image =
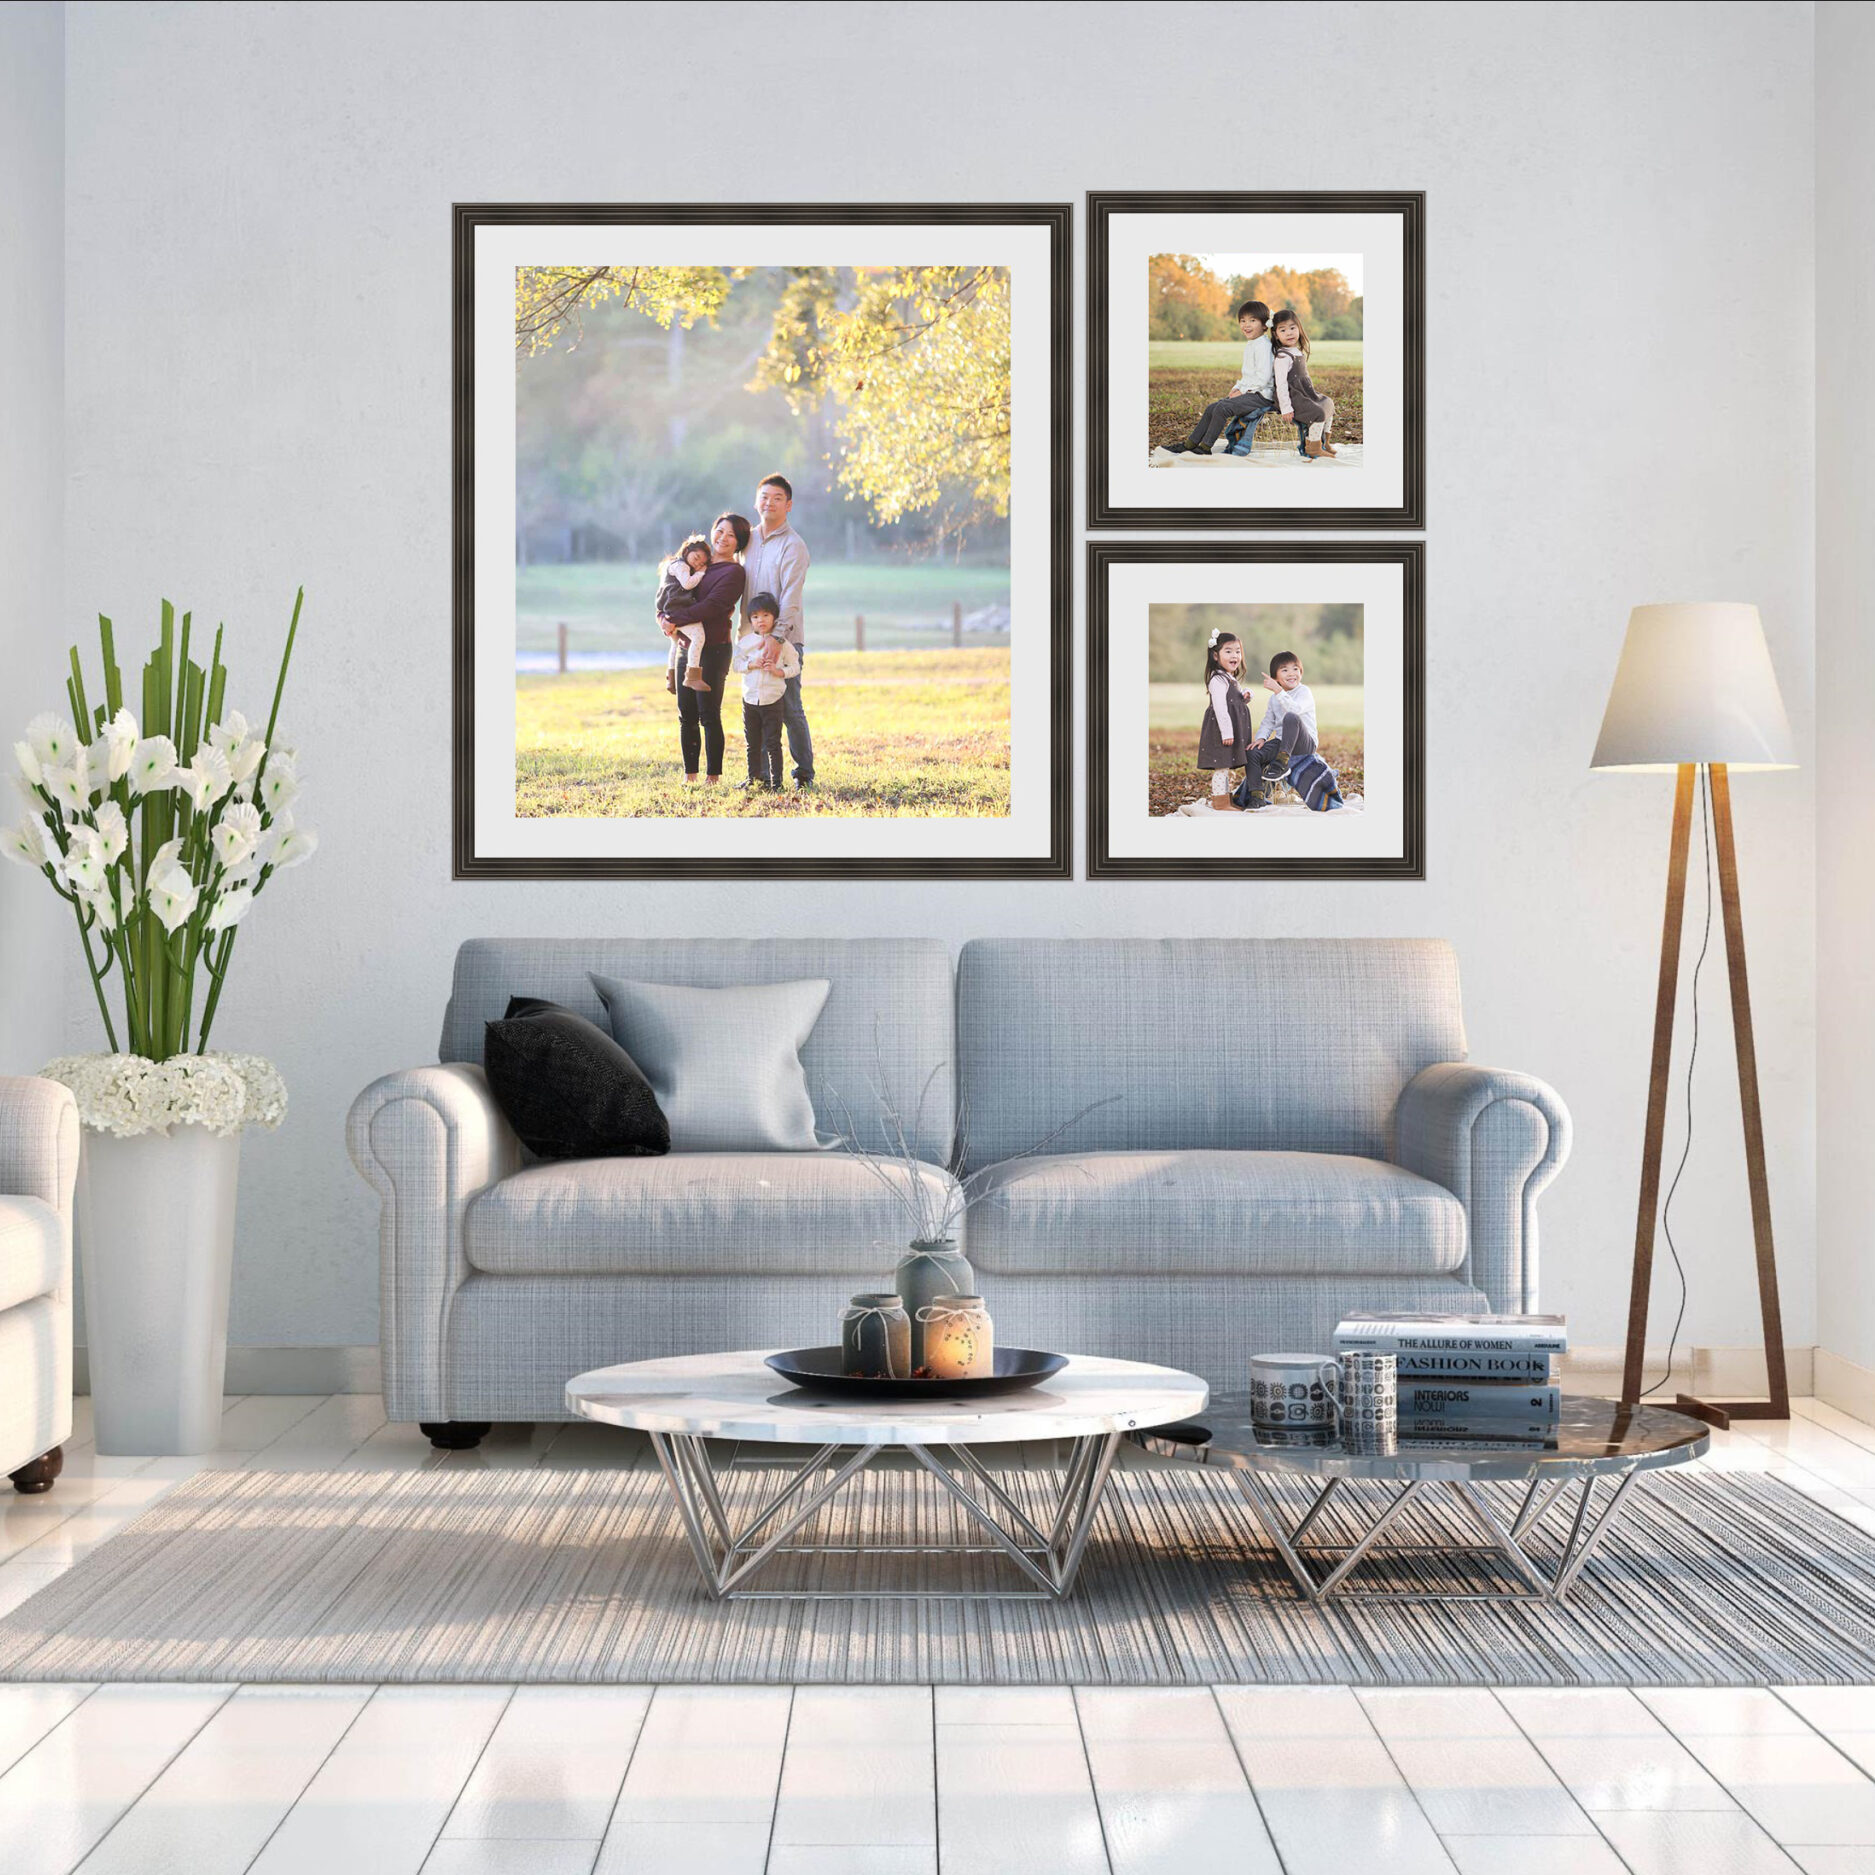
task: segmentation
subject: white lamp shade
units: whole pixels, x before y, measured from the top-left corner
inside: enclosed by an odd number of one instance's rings
[[[1756,606],[1736,603],[1675,603],[1638,606],[1632,611],[1591,766],[1596,769],[1671,770],[1682,764],[1723,764],[1732,769],[1775,769],[1796,767],[1790,729]]]

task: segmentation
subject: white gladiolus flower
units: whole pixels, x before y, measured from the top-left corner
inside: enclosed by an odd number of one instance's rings
[[[237,784],[250,782],[266,752],[266,744],[257,737],[245,740],[226,751],[233,777]]]
[[[93,828],[81,825],[71,831],[68,847],[60,869],[68,885],[81,896],[96,893],[104,886],[108,869],[108,863],[101,835]]]
[[[199,811],[204,810],[226,793],[232,781],[228,759],[221,751],[211,748],[198,748],[187,767],[178,771],[176,782],[189,796],[193,806]]]
[[[230,711],[218,722],[209,726],[207,734],[210,745],[226,752],[251,736],[253,732],[243,713],[238,711]]]
[[[276,752],[260,779],[260,796],[263,806],[273,815],[278,816],[288,807],[299,791],[299,780],[295,766],[291,759]]]
[[[30,785],[38,783],[42,775],[42,765],[37,755],[28,741],[22,740],[14,743],[13,750],[19,769],[21,778]]]
[[[281,871],[296,865],[311,857],[318,845],[318,834],[310,829],[302,829],[289,824],[274,846],[270,862],[275,871]]]
[[[45,864],[45,855],[42,843],[40,822],[28,820],[7,829],[0,837],[0,852],[13,861],[37,869]]]
[[[90,792],[85,776],[77,766],[51,765],[43,770],[42,784],[49,795],[67,814],[73,815],[84,812],[90,803]]]
[[[114,801],[107,801],[99,806],[93,818],[103,845],[106,861],[114,865],[127,849],[129,834],[126,818],[120,805]]]
[[[49,711],[33,719],[28,725],[26,733],[27,741],[42,768],[54,764],[69,764],[77,752],[79,745],[77,734],[70,722]]]
[[[118,920],[115,903],[108,888],[94,893],[81,894],[81,903],[93,914],[99,927],[106,932],[115,929]]]
[[[148,893],[150,905],[167,931],[173,933],[193,915],[199,901],[199,890],[185,869],[173,864],[159,871],[153,869],[148,881]]]
[[[107,779],[112,782],[122,778],[129,770],[139,741],[138,724],[128,708],[120,708],[112,719],[105,725],[93,747],[94,760],[101,748],[105,751]]]
[[[206,920],[206,927],[209,932],[218,932],[238,924],[253,903],[253,892],[248,886],[242,885],[224,892],[211,907]]]
[[[128,772],[132,793],[139,795],[170,786],[174,782],[177,763],[175,746],[167,735],[142,739],[136,745]]]
[[[245,866],[255,853],[262,832],[262,819],[259,810],[249,803],[238,801],[225,808],[212,832],[211,838],[216,857],[231,873]]]

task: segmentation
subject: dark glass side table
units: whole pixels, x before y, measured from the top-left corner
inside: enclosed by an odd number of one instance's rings
[[[1564,1600],[1585,1565],[1615,1525],[1643,1473],[1689,1463],[1708,1451],[1708,1429],[1699,1421],[1667,1409],[1567,1395],[1552,1430],[1541,1440],[1459,1436],[1365,1440],[1338,1432],[1261,1428],[1251,1422],[1248,1396],[1218,1395],[1208,1404],[1201,1422],[1133,1435],[1139,1443],[1164,1456],[1232,1471],[1263,1530],[1309,1601],[1320,1603],[1339,1593],[1406,1601]],[[1466,1591],[1343,1587],[1364,1559],[1412,1551],[1502,1559],[1511,1573],[1505,1586]],[[1473,1537],[1468,1543],[1386,1543],[1410,1507],[1442,1496],[1460,1506]],[[1494,1504],[1482,1485],[1506,1482],[1524,1487],[1513,1511]],[[1275,1484],[1286,1477],[1318,1486],[1297,1511]],[[1318,1534],[1331,1503],[1353,1527],[1345,1541]],[[1382,1498],[1348,1492],[1345,1487],[1360,1480],[1397,1487]],[[1533,1555],[1529,1540],[1547,1525],[1560,1538]]]

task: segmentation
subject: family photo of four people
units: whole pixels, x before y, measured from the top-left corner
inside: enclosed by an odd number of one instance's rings
[[[691,535],[663,565],[656,605],[658,625],[671,642],[665,681],[678,706],[680,747],[686,782],[721,783],[725,749],[723,709],[728,681],[739,675],[750,793],[783,788],[783,736],[797,789],[814,787],[813,746],[800,686],[804,654],[804,591],[811,555],[790,521],[794,488],[783,474],[764,477],[755,494],[756,521],[730,511],[718,516],[707,536]]]

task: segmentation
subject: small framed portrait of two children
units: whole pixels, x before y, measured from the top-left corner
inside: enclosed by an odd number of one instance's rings
[[[1065,204],[708,204],[458,205],[454,212],[456,877],[1070,877],[1070,206]]]
[[[1424,198],[1423,193],[1089,193],[1088,525],[1139,528],[1423,528],[1424,524]]]
[[[1423,543],[1090,542],[1086,568],[1090,632],[1090,878],[1424,878]]]

